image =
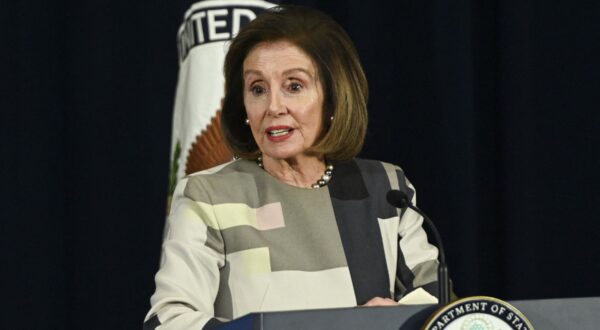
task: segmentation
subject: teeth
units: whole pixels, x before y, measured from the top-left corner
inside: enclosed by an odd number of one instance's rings
[[[276,129],[278,130],[273,130],[268,132],[270,136],[281,136],[287,134],[289,131],[289,129]]]

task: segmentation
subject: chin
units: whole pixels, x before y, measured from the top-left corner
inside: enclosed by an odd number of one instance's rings
[[[264,150],[263,153],[263,157],[267,156],[274,159],[281,160],[294,158],[302,155],[303,154],[303,150]]]

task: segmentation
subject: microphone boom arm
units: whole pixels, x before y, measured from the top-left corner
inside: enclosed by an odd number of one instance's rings
[[[449,281],[448,268],[445,259],[445,253],[443,247],[442,241],[436,226],[429,218],[425,213],[411,203],[406,203],[406,207],[410,208],[422,216],[427,224],[431,227],[436,241],[438,244],[439,254],[438,277],[438,303],[443,306],[450,302],[450,294]]]

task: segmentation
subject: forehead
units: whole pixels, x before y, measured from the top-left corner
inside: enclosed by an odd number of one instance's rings
[[[262,42],[253,47],[246,57],[243,63],[244,76],[251,73],[281,73],[288,70],[299,69],[306,71],[313,76],[315,75],[315,66],[311,58],[300,48],[288,41],[277,41],[275,42]]]

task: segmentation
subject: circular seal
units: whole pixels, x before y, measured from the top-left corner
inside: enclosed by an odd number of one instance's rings
[[[506,302],[496,298],[484,296],[475,296],[461,299],[445,306],[434,313],[426,323],[423,329],[428,330],[530,330],[534,329],[530,322],[518,309]]]

